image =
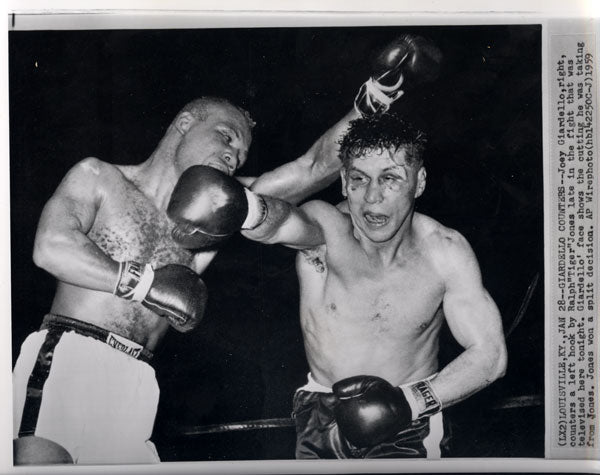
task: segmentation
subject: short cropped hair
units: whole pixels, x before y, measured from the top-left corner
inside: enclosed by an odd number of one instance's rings
[[[256,123],[250,115],[248,111],[234,104],[225,98],[209,96],[202,96],[187,103],[180,111],[178,115],[184,112],[189,112],[192,116],[201,121],[206,119],[208,114],[208,110],[210,106],[231,106],[238,110],[246,119],[249,129],[252,130]]]
[[[425,133],[400,117],[397,113],[385,113],[383,114],[376,114],[356,119],[350,122],[349,128],[340,141],[339,157],[346,168],[350,160],[361,157],[370,152],[378,150],[386,150],[395,151],[403,147],[407,154],[406,159],[408,164],[421,166],[423,162],[423,154],[427,140]]]

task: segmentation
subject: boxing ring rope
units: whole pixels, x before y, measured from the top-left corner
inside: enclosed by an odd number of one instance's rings
[[[185,427],[178,435],[187,436],[194,436],[198,435],[220,433],[232,431],[244,431],[260,429],[269,429],[291,427],[295,426],[293,418],[272,418],[268,419],[260,419],[218,424]]]
[[[510,336],[511,333],[515,330],[522,320],[530,303],[531,299],[539,281],[540,274],[537,272],[532,279],[528,287],[524,297],[518,310],[514,318],[510,327],[505,333],[506,337]]]
[[[293,418],[272,418],[268,419],[260,419],[226,423],[185,427],[177,434],[183,436],[196,436],[200,435],[221,433],[233,431],[245,431],[265,429],[271,429],[293,427],[295,424]],[[511,397],[505,398],[492,406],[492,410],[496,410],[515,409],[529,407],[538,407],[542,405],[542,397],[539,395],[522,395],[524,396]]]
[[[259,419],[207,425],[188,426],[177,432],[179,436],[196,436],[200,435],[221,433],[233,431],[244,431],[295,427],[294,419],[290,418],[269,418],[265,419]],[[492,406],[492,410],[502,410],[541,406],[543,402],[543,396],[535,394],[504,398]],[[509,328],[505,333],[507,338],[513,332],[522,321],[539,281],[540,275],[538,271],[533,277],[527,289],[523,299],[515,316]]]

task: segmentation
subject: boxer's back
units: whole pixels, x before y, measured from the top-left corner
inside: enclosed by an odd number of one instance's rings
[[[144,186],[132,179],[134,167],[115,167],[104,163],[101,172],[105,175],[102,180],[104,198],[96,211],[94,222],[87,235],[103,252],[116,261],[134,260],[138,262],[151,263],[155,268],[174,263],[190,266],[192,259],[191,253],[176,246],[171,237],[171,226],[164,210],[159,210],[149,198],[139,190]],[[107,292],[96,291],[59,281],[51,311],[94,324],[119,333],[151,348],[155,346],[168,328],[167,321],[139,304],[120,299]]]
[[[437,370],[438,337],[442,322],[441,304],[444,292],[444,284],[436,268],[428,248],[437,237],[429,237],[427,229],[434,221],[416,214],[416,221],[427,221],[426,227],[416,222],[415,242],[407,251],[386,266],[368,259],[355,238],[344,229],[333,239],[327,238],[327,244],[318,249],[299,253],[297,265],[301,286],[301,318],[308,360],[314,377],[322,384],[329,385],[340,379],[361,374],[377,375],[395,384],[401,384],[429,376]]]

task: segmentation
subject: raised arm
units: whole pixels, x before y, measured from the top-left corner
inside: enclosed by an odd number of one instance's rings
[[[304,155],[271,171],[264,174],[253,182],[251,188],[255,192],[276,197],[294,204],[331,184],[338,176],[341,164],[338,154],[338,142],[348,128],[350,121],[362,115],[385,113],[395,101],[402,97],[405,87],[413,88],[424,82],[433,81],[438,75],[442,58],[440,50],[428,40],[421,37],[405,34],[394,39],[381,50],[373,54],[371,77],[361,85],[354,100],[354,107],[332,127],[320,137]],[[248,180],[241,182],[248,187]]]
[[[338,156],[338,142],[348,128],[350,121],[359,117],[358,112],[353,108],[339,121],[322,135],[310,148],[307,152],[297,159],[284,164],[260,176],[252,183],[251,188],[254,192],[279,198],[294,204],[299,202],[314,193],[326,187],[335,181],[339,175],[341,167],[341,161]]]
[[[465,399],[504,375],[507,362],[507,357],[505,341],[500,314],[496,305],[483,285],[477,260],[469,244],[460,234],[456,233],[444,243],[443,262],[443,269],[446,285],[443,307],[446,319],[453,336],[464,349],[462,353],[441,370],[437,376],[431,381],[432,387],[444,406],[449,406]]]

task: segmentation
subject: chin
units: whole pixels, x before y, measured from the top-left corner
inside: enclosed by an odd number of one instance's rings
[[[387,229],[382,229],[374,231],[367,229],[361,229],[362,233],[366,238],[375,243],[384,243],[389,241],[395,236],[396,232],[392,232]]]
[[[394,235],[384,235],[386,236],[381,236],[369,237],[370,240],[375,243],[382,244],[383,244],[392,240],[393,236]]]

